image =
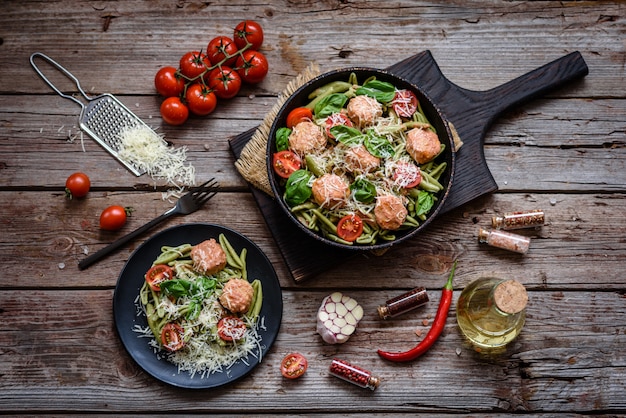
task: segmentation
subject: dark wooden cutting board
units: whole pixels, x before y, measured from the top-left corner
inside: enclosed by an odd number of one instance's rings
[[[481,196],[497,190],[497,185],[485,161],[483,146],[486,133],[496,118],[508,109],[542,95],[553,89],[588,75],[588,68],[579,51],[571,53],[502,85],[486,91],[473,91],[462,88],[449,81],[443,74],[429,50],[424,51],[386,68],[390,72],[408,80],[421,88],[439,108],[444,118],[453,125],[464,144],[457,154],[454,178],[449,194],[439,214],[445,213]],[[251,186],[255,199],[295,281],[299,282],[314,277],[354,255],[355,251],[339,251],[310,238],[297,228],[293,227],[274,199],[263,192]],[[231,138],[229,142],[232,153],[237,158],[254,133],[253,129]]]

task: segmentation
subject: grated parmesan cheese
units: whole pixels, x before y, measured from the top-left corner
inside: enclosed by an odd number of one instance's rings
[[[177,187],[182,190],[185,186],[191,186],[195,184],[195,170],[193,166],[186,163],[186,147],[177,148],[169,147],[163,137],[146,126],[140,126],[124,128],[120,133],[120,149],[118,153],[121,158],[132,162],[140,168],[144,170],[154,179],[164,179],[168,185]]]

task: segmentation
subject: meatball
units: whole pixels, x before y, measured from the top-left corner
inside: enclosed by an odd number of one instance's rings
[[[350,172],[363,173],[368,173],[379,167],[380,163],[380,159],[372,154],[362,145],[358,145],[349,149],[345,154],[344,158],[347,168]]]
[[[377,223],[381,228],[389,230],[397,230],[402,225],[406,218],[408,212],[403,203],[401,198],[393,195],[383,195],[378,197],[376,203],[374,211],[375,218]]]
[[[373,124],[376,119],[383,115],[382,106],[376,99],[363,95],[359,95],[350,100],[347,106],[348,117],[358,126],[367,126]]]
[[[293,127],[292,133],[289,136],[289,148],[296,153],[300,155],[304,155],[316,151],[322,151],[326,145],[326,138],[321,128],[311,121],[302,121]]]
[[[225,285],[219,299],[220,302],[223,307],[234,313],[244,313],[248,311],[251,305],[254,293],[252,286],[246,279],[231,278]]]
[[[441,149],[441,144],[437,135],[437,134],[430,130],[419,128],[414,128],[408,132],[406,142],[406,150],[417,163],[422,164],[429,162],[437,155],[438,155]]]
[[[324,174],[323,176],[316,179],[312,185],[312,193],[315,201],[322,207],[329,209],[335,209],[343,207],[346,203],[347,198],[349,194],[349,186],[340,176],[333,174]]]
[[[193,268],[197,271],[209,275],[213,275],[220,271],[225,267],[227,262],[225,253],[219,243],[214,239],[208,239],[194,246],[191,251],[190,255],[193,262]]]

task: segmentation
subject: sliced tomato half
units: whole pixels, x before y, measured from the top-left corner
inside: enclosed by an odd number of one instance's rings
[[[275,153],[273,156],[273,161],[272,163],[274,170],[280,177],[287,178],[294,172],[301,168],[302,164],[302,159],[294,152],[287,150],[286,150]]]
[[[397,91],[393,100],[392,105],[393,109],[397,115],[403,118],[409,118],[417,111],[418,105],[418,100],[416,96],[412,91],[408,90],[400,90]]]
[[[172,269],[167,265],[163,264],[159,264],[154,266],[149,269],[145,276],[146,281],[152,290],[156,291],[160,291],[160,285],[165,281],[170,280],[174,278],[174,273]]]
[[[312,110],[308,108],[304,107],[299,107],[292,110],[288,115],[286,121],[286,126],[291,129],[299,123],[303,121],[310,120],[313,118]]]
[[[328,138],[334,139],[334,135],[330,131],[332,127],[340,125],[344,125],[350,127],[354,126],[352,122],[348,117],[348,116],[342,113],[334,113],[327,117],[325,131]]]
[[[167,323],[163,328],[161,332],[161,342],[164,348],[169,351],[172,352],[180,350],[184,345],[183,334],[184,336],[184,330],[179,324],[173,323]]]
[[[403,188],[409,189],[418,186],[421,182],[422,178],[420,168],[414,164],[407,162],[398,162],[394,170],[394,180],[395,184]]]
[[[349,242],[352,242],[362,235],[364,226],[362,219],[358,215],[354,214],[349,214],[340,219],[337,226],[337,235],[342,239]]]
[[[223,341],[230,342],[239,340],[243,338],[245,334],[246,330],[246,326],[243,320],[237,317],[233,316],[228,316],[221,318],[218,322],[217,329],[218,335]]]
[[[281,368],[281,374],[286,378],[291,379],[295,379],[303,375],[306,371],[308,367],[308,362],[304,356],[298,353],[290,353],[284,357],[281,363],[280,370]]]

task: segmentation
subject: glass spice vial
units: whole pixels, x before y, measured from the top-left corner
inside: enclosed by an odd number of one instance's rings
[[[491,246],[503,249],[522,254],[524,254],[529,250],[530,242],[530,238],[523,236],[500,230],[495,230],[489,231],[481,228],[479,229],[478,238],[480,243],[485,243]]]
[[[492,226],[497,229],[509,230],[536,227],[544,225],[545,221],[545,214],[543,210],[534,210],[525,212],[522,211],[505,213],[501,215],[492,216]]]
[[[330,374],[336,377],[353,384],[362,388],[367,388],[373,391],[379,386],[380,378],[372,376],[371,372],[356,366],[350,364],[342,360],[334,358],[329,368]]]
[[[397,316],[424,305],[430,300],[424,287],[417,287],[405,293],[390,299],[386,301],[384,305],[379,306],[377,309],[381,319],[386,319]]]

